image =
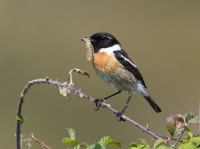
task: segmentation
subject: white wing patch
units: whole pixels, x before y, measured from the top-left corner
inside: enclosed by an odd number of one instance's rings
[[[111,47],[106,48],[102,48],[98,51],[101,52],[106,52],[107,54],[111,54],[115,51],[117,51],[121,50],[121,48],[119,44],[118,44],[116,45],[115,45]]]
[[[129,63],[134,67],[138,67],[134,64],[128,59],[122,55],[120,56],[124,58],[123,59],[127,61]]]

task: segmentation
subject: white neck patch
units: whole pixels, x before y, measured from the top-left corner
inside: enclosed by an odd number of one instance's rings
[[[108,54],[110,54],[114,52],[114,51],[118,51],[121,50],[121,46],[118,44],[116,45],[115,45],[111,47],[106,48],[102,48],[98,51],[100,52],[104,52]]]

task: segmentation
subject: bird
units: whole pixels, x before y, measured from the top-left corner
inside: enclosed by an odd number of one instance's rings
[[[121,48],[121,44],[120,43],[112,34],[104,32],[99,32],[91,35],[89,38],[94,50],[93,57],[93,67],[97,75],[109,86],[113,88],[118,90],[117,92],[113,94],[102,99],[97,99],[95,100],[97,108],[97,111],[100,107],[100,103],[107,99],[116,95],[122,92],[123,91],[127,91],[128,93],[128,98],[123,110],[119,111],[115,116],[120,117],[118,121],[125,121],[123,117],[125,110],[128,106],[128,104],[132,96],[132,92],[143,96],[154,110],[158,113],[161,112],[161,109],[147,91],[147,88],[142,75],[137,67],[133,62],[127,53]]]

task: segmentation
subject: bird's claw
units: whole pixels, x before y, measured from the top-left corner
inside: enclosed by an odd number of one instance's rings
[[[95,110],[95,111],[99,110],[100,106],[101,106],[101,102],[104,102],[104,99],[95,99],[95,103],[97,108],[93,110]]]
[[[124,111],[122,110],[123,111],[118,111],[116,115],[117,117],[121,117],[117,120],[120,122],[121,121],[125,121],[123,122],[127,121],[123,118],[123,115]]]

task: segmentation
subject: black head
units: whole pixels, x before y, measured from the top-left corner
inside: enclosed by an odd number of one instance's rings
[[[111,47],[117,44],[121,45],[120,44],[119,41],[112,35],[108,33],[102,32],[98,32],[100,33],[96,33],[90,36],[90,39],[92,44],[94,48],[94,52],[96,53],[102,48],[106,48]]]

